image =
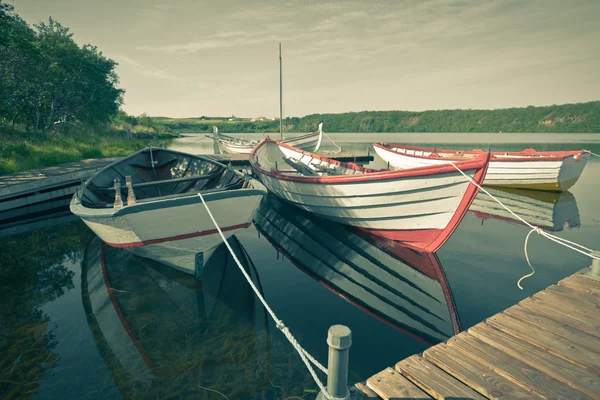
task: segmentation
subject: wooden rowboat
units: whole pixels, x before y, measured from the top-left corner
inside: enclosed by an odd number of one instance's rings
[[[526,149],[519,152],[492,152],[488,171],[484,183],[485,185],[538,190],[557,191],[566,191],[577,182],[589,158],[589,152],[584,150],[576,151],[555,151],[539,152],[532,149]],[[436,166],[476,158],[483,150],[464,151],[446,150],[434,148],[424,148],[385,143],[374,143],[374,149],[378,155],[393,168],[404,169],[427,166]]]
[[[353,163],[343,163],[294,148],[286,144],[266,138],[251,153],[250,162],[255,172],[268,189],[277,196],[315,214],[340,223],[357,227],[377,235],[401,241],[420,250],[435,251],[446,241],[462,219],[478,190],[477,186],[473,184],[451,165],[417,168],[405,171],[375,170],[359,166]],[[475,158],[456,164],[457,168],[478,182],[482,182],[487,168],[489,155],[482,153]]]
[[[228,154],[250,154],[254,148],[261,142],[257,140],[251,140],[239,138],[218,133],[218,129],[215,129],[216,140],[221,151],[222,152]],[[323,136],[322,123],[320,123],[317,131],[303,135],[282,140],[282,142],[294,147],[301,149],[315,152],[318,151],[321,145]]]
[[[451,290],[439,260],[435,253],[419,252],[389,240],[366,233],[359,229],[331,222],[300,209],[269,195],[264,198],[254,218],[254,224],[264,237],[280,252],[299,268],[330,290],[380,321],[420,341],[431,345],[447,339],[460,332],[461,326]]]
[[[147,148],[105,167],[78,189],[70,204],[71,211],[78,216],[106,243],[115,247],[135,247],[214,235],[217,231],[198,195],[201,194],[223,231],[231,231],[248,225],[256,208],[266,191],[265,187],[258,181],[215,161],[199,156],[163,149]],[[124,187],[120,183],[123,179],[127,182]]]

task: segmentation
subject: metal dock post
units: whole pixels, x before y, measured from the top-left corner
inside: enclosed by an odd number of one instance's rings
[[[327,342],[329,346],[328,363],[328,368],[327,391],[335,400],[342,399],[346,400],[350,398],[350,393],[348,387],[348,372],[349,350],[352,344],[352,339],[351,330],[347,327],[343,325],[334,325],[329,328],[328,333]],[[320,392],[317,397],[318,400],[326,400],[324,393]]]

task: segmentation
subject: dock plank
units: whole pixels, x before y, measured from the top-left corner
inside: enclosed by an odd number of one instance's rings
[[[424,358],[446,372],[490,399],[541,399],[542,397],[537,396],[496,373],[491,369],[478,363],[467,354],[458,348],[448,346],[444,344],[440,344],[429,349],[424,352]]]
[[[431,399],[431,397],[426,394],[411,382],[396,371],[389,367],[373,376],[367,380],[367,386],[383,399],[387,400],[406,399]]]
[[[600,281],[596,280],[586,277],[581,274],[576,274],[559,281],[559,285],[570,287],[596,296],[600,296]]]
[[[440,400],[449,399],[464,398],[478,400],[486,400],[483,396],[454,378],[424,359],[419,356],[413,356],[396,364],[396,370],[412,381],[428,394],[434,398]]]
[[[545,290],[548,292],[553,293],[557,293],[570,298],[586,303],[592,304],[596,306],[600,307],[600,296],[596,296],[571,288],[567,286],[559,285],[552,285]]]
[[[523,307],[538,313],[543,314],[549,317],[570,325],[596,336],[600,337],[600,322],[591,320],[585,316],[568,312],[548,305],[536,299],[529,298],[518,303]]]
[[[589,368],[600,374],[600,355],[589,351],[578,344],[578,335],[569,335],[569,338],[564,338],[557,335],[550,331],[541,331],[532,336],[532,327],[522,321],[503,314],[498,314],[490,318],[485,322],[489,325],[504,332],[512,335],[524,341],[526,341],[546,351],[563,358],[582,367]]]
[[[470,334],[521,361],[574,388],[594,398],[600,398],[600,380],[598,375],[594,372],[549,353],[543,350],[504,332],[498,330],[486,324],[479,324],[467,330]]]
[[[371,389],[366,385],[366,382],[359,382],[354,385],[354,386],[360,397],[364,399],[377,399],[379,398],[377,394]]]
[[[550,306],[559,308],[570,313],[577,314],[600,321],[600,307],[594,305],[590,303],[577,300],[570,297],[564,296],[561,294],[544,291],[538,293],[533,296],[534,299],[544,303],[545,304]]]
[[[513,383],[546,399],[563,399],[567,400],[586,399],[591,399],[591,397],[561,382],[539,370],[511,356],[497,348],[486,343],[465,332],[464,332],[448,340],[448,345],[458,348],[466,352],[479,363],[486,366]]]
[[[538,327],[545,331],[549,331],[559,336],[568,340],[575,337],[579,346],[585,347],[589,351],[593,351],[600,354],[597,337],[586,332],[582,331],[571,325],[566,324],[546,316],[521,307],[512,307],[505,310],[503,314],[522,321],[531,325],[531,331],[535,331]]]

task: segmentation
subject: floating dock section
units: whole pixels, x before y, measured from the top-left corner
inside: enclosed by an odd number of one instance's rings
[[[447,342],[431,347],[422,354],[412,356],[356,385],[356,393],[368,398],[401,399],[600,399],[600,280],[589,273],[591,268],[586,268],[539,293],[451,338]]]

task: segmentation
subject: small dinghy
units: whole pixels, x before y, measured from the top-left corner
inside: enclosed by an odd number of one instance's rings
[[[78,216],[108,245],[116,247],[135,247],[216,234],[216,229],[198,195],[201,194],[223,232],[234,230],[248,225],[266,190],[262,184],[249,176],[220,163],[203,157],[164,149],[148,148],[133,154],[102,169],[77,190],[70,204],[71,211]]]
[[[589,158],[589,152],[584,150],[576,151],[555,151],[539,152],[533,149],[526,149],[519,152],[492,152],[488,171],[484,183],[485,185],[526,189],[553,191],[566,191],[577,182]],[[483,150],[464,151],[448,150],[433,148],[424,148],[385,143],[374,143],[374,148],[377,154],[392,167],[399,169],[406,169],[427,166],[436,166],[476,158]]]
[[[456,168],[479,183],[483,181],[488,164],[489,154],[481,153],[476,158],[455,164],[416,168],[404,171],[376,170],[362,167],[352,163],[343,163],[297,149],[286,144],[266,138],[251,153],[250,162],[255,172],[268,189],[277,196],[319,216],[344,224],[358,227],[374,234],[403,242],[420,250],[435,251],[445,242],[458,225],[478,191],[478,187],[465,178]]]
[[[218,129],[215,127],[215,135],[219,148],[223,153],[230,154],[250,154],[254,148],[260,143],[260,141],[243,139],[218,133]],[[294,147],[300,149],[317,152],[321,145],[323,136],[322,123],[320,123],[318,131],[295,137],[284,139],[282,142]]]

